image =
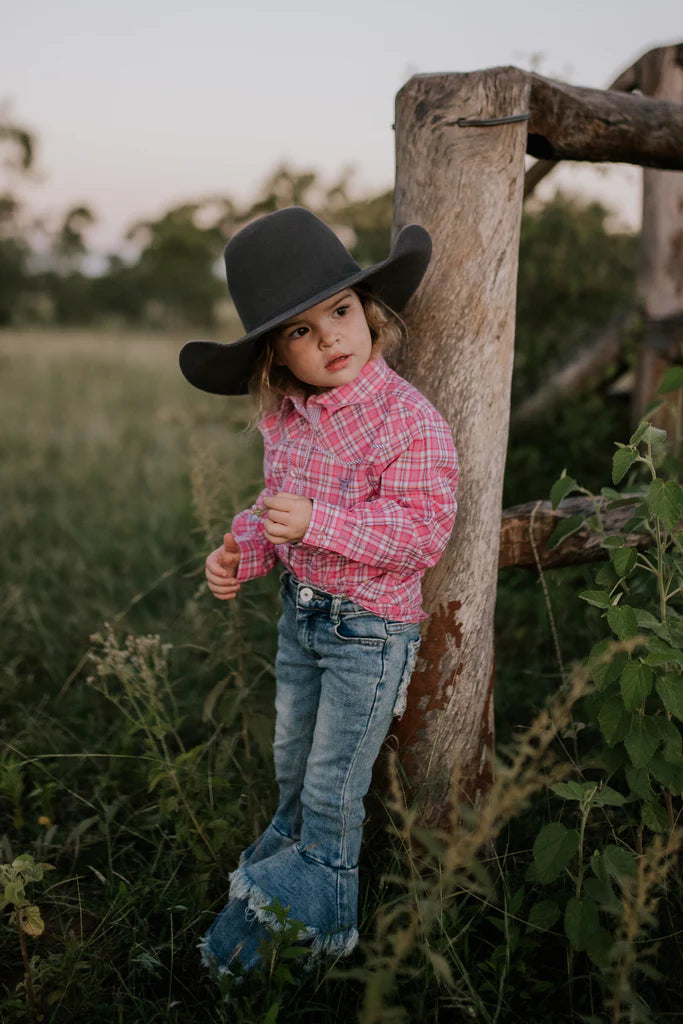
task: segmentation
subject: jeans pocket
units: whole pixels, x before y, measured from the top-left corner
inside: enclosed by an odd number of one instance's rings
[[[387,636],[386,622],[382,618],[365,611],[345,613],[333,626],[335,636],[340,640],[347,643],[358,643],[366,646],[381,647],[386,644]]]

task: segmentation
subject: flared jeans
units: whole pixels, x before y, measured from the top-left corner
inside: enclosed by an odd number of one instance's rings
[[[285,572],[281,589],[282,607],[276,663],[276,714],[274,756],[279,802],[274,818],[263,834],[242,854],[238,869],[231,874],[230,899],[200,943],[205,962],[224,970],[238,957],[245,968],[257,963],[260,940],[268,934],[265,925],[280,926],[272,910],[275,899],[291,918],[303,923],[312,954],[348,954],[357,942],[358,864],[364,816],[363,800],[369,788],[373,766],[394,716],[401,714],[419,646],[418,624],[384,620],[345,598],[324,593]]]

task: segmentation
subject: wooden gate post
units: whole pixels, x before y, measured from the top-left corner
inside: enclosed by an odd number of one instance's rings
[[[528,111],[529,78],[517,68],[499,68],[473,73],[414,76],[396,96],[396,172],[394,230],[414,221],[430,230],[434,245],[432,262],[420,292],[408,309],[412,340],[401,358],[399,370],[435,404],[452,428],[461,462],[458,520],[449,547],[436,568],[427,573],[424,589],[425,609],[430,613],[403,721],[395,724],[402,764],[427,824],[447,820],[454,779],[456,800],[477,804],[490,782],[491,770],[487,754],[493,747],[493,619],[496,591],[503,476],[508,433],[515,315],[516,283],[527,133],[525,121],[488,127],[458,126],[458,119],[498,118]]]
[[[654,400],[665,371],[671,363],[680,360],[683,349],[683,171],[643,168],[643,216],[639,251],[638,290],[645,309],[645,322],[642,339],[638,345],[632,415],[634,425],[643,416],[649,403]],[[637,86],[648,96],[676,101],[683,104],[683,44],[650,50],[635,66]],[[666,406],[651,419],[673,436],[676,424],[675,412]]]

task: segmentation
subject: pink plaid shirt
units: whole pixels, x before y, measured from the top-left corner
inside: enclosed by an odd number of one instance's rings
[[[239,513],[232,522],[232,532],[242,551],[237,577],[241,582],[267,573],[279,561],[300,580],[332,594],[341,594],[384,619],[413,623],[427,617],[422,609],[421,582],[424,570],[438,561],[451,534],[456,513],[455,493],[460,470],[449,426],[429,402],[380,358],[369,361],[355,380],[304,401],[296,395],[285,397],[278,411],[265,417],[259,427],[263,436],[265,488],[252,508]],[[265,539],[260,509],[262,497],[282,491],[313,499],[313,514],[303,538],[295,544],[274,545]]]

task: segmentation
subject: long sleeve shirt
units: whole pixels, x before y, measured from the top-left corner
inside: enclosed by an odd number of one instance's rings
[[[353,381],[307,399],[296,395],[286,396],[278,410],[266,416],[259,427],[264,439],[264,489],[252,507],[235,516],[231,530],[242,551],[237,576],[241,582],[267,573],[279,561],[301,581],[333,594],[343,595],[375,614],[393,621],[416,622],[427,617],[422,609],[421,582],[426,567],[436,564],[448,541],[456,515],[456,491],[459,474],[458,459],[448,424],[420,392],[394,372],[381,357],[369,361]],[[306,531],[300,542],[274,545],[263,534],[261,498],[283,491],[312,499],[313,511]]]

